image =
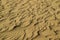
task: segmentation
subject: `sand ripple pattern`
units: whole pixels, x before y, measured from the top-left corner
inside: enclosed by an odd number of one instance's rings
[[[60,0],[0,0],[0,40],[60,40]]]

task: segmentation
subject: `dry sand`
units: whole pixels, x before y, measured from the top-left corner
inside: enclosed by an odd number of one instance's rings
[[[60,0],[0,0],[0,40],[60,40]]]

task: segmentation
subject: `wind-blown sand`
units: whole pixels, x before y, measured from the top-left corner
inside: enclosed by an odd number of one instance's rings
[[[0,0],[0,40],[60,40],[60,0]]]

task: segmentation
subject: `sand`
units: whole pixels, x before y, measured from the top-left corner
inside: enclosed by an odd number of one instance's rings
[[[60,40],[60,0],[0,0],[0,40]]]

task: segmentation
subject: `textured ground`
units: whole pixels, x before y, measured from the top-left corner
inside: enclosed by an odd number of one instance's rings
[[[0,40],[60,40],[60,0],[0,0]]]

